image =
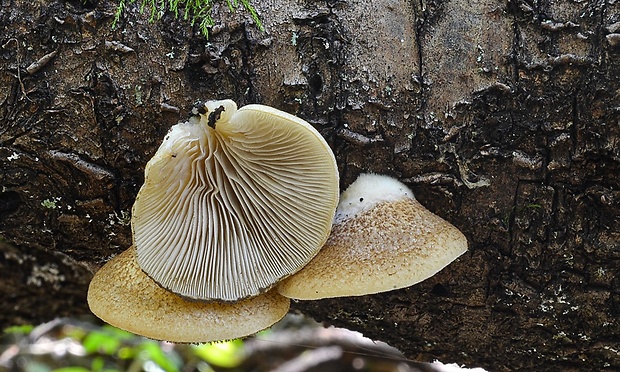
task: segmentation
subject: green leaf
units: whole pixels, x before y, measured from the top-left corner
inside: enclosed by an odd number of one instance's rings
[[[120,359],[125,360],[132,359],[134,358],[136,354],[136,350],[134,348],[130,347],[121,347],[118,351],[117,355]]]
[[[86,349],[84,350],[89,354],[98,352],[109,355],[113,355],[117,351],[120,346],[121,342],[116,338],[102,332],[94,331],[86,336],[82,342],[82,346]]]
[[[108,325],[105,325],[99,330],[91,332],[85,336],[82,342],[82,345],[85,349],[87,353],[93,353],[98,352],[109,355],[115,354],[121,346],[123,341],[129,340],[139,337],[133,334]]]
[[[167,372],[179,372],[179,365],[175,363],[172,356],[167,354],[161,349],[160,344],[152,341],[148,341],[140,345],[141,353],[140,351],[141,357],[145,360],[150,360],[156,363],[160,367]]]
[[[5,329],[4,328],[4,333],[7,334],[15,334],[26,335],[30,333],[34,328],[34,326],[32,325],[19,325],[15,326],[11,326]]]
[[[238,366],[242,363],[244,358],[243,353],[243,341],[238,339],[231,341],[198,345],[193,347],[195,355],[207,362],[213,365],[225,368],[233,368]]]
[[[62,367],[64,368],[60,368],[52,370],[52,372],[90,372],[90,370],[86,368],[82,367]]]
[[[101,357],[94,357],[91,362],[91,371],[95,372],[99,372],[102,371],[105,365],[105,360]]]

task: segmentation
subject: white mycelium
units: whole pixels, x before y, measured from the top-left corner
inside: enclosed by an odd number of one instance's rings
[[[413,193],[408,187],[396,179],[382,175],[369,173],[365,174],[360,174],[354,183],[353,183],[342,193],[334,220],[335,225],[341,223],[365,211],[370,209],[383,202],[396,201],[405,198],[414,198]]]

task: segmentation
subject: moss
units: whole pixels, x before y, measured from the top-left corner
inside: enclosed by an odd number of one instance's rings
[[[197,24],[206,39],[209,35],[209,28],[213,26],[214,22],[211,13],[214,3],[224,1],[222,0],[162,0],[158,1],[154,0],[140,0],[140,11],[143,12],[146,8],[150,9],[151,21],[159,20],[166,11],[174,12],[176,17],[180,17],[190,22],[192,26]],[[264,28],[256,11],[249,0],[225,0],[230,11],[234,12],[240,5],[249,13],[259,29],[263,32]],[[121,16],[127,4],[134,3],[139,0],[119,0],[113,25],[115,27]]]
[[[51,199],[46,199],[41,202],[41,205],[46,208],[49,209],[54,209],[59,208],[58,204],[57,203],[62,199],[59,197],[54,197]]]

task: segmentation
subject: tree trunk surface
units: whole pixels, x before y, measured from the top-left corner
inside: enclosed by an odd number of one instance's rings
[[[143,169],[171,125],[186,119],[197,100],[232,98],[240,105],[260,102],[300,116],[317,128],[336,152],[343,190],[363,171],[393,175],[410,186],[421,203],[459,228],[469,239],[469,252],[435,276],[411,288],[370,296],[295,303],[294,308],[327,323],[347,327],[397,347],[413,360],[454,362],[498,370],[581,370],[620,369],[620,45],[620,2],[614,0],[560,2],[520,0],[450,0],[254,1],[266,30],[259,31],[244,12],[230,13],[226,6],[216,5],[210,40],[170,12],[154,23],[135,6],[129,6],[113,30],[115,3],[108,1],[0,1],[0,234],[13,245],[0,245],[0,326],[88,313],[85,297],[88,281],[98,267],[131,244],[130,209],[143,180]]]

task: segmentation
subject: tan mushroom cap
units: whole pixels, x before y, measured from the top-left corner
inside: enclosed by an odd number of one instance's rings
[[[132,225],[134,242],[140,267],[161,286],[187,298],[233,302],[262,293],[283,278],[297,271],[312,259],[327,240],[338,201],[338,171],[333,153],[323,138],[311,125],[299,118],[267,106],[249,105],[238,110],[233,100],[207,102],[190,121],[173,126],[155,155],[146,166],[144,183],[133,206]]]
[[[87,300],[91,311],[101,319],[119,328],[153,339],[185,343],[207,342],[233,339],[247,336],[269,327],[281,319],[289,310],[290,300],[273,291],[235,304],[208,303],[186,300],[162,288],[144,273],[137,264],[135,249],[131,247],[108,262],[97,272],[90,283]]]
[[[297,273],[278,284],[278,291],[286,297],[303,300],[371,294],[407,287],[431,277],[467,250],[467,239],[457,228],[429,211],[413,198],[412,191],[398,181],[388,177],[371,174],[363,174],[342,195],[330,237],[320,252],[310,263]]]

